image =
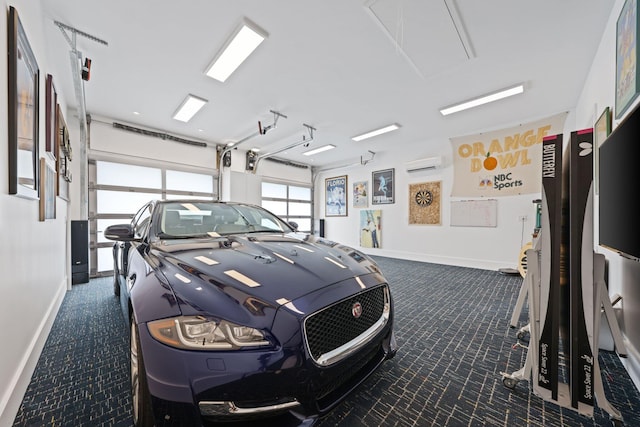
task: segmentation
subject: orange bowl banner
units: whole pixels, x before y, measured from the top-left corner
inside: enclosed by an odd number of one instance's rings
[[[542,139],[546,136],[562,133],[568,112],[563,112],[547,118],[505,129],[450,139],[452,145],[454,181],[451,197],[498,197],[541,192]]]

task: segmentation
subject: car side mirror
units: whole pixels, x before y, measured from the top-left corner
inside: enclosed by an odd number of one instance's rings
[[[288,224],[295,230],[293,231],[298,231],[298,227],[299,227],[298,223],[293,221],[289,221]]]
[[[107,227],[104,232],[104,237],[111,240],[118,241],[130,241],[135,240],[133,227],[129,224],[115,224]]]

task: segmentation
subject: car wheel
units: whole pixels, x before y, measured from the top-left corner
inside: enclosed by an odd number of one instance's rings
[[[143,358],[140,348],[140,343],[137,325],[132,321],[131,330],[130,351],[132,403],[132,413],[134,426],[139,427],[152,427],[154,423],[151,405],[150,395],[148,389],[147,381]]]

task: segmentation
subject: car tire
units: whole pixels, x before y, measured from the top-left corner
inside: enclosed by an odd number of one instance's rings
[[[131,379],[132,409],[133,425],[137,427],[154,427],[154,419],[152,411],[150,394],[148,389],[147,380],[143,357],[140,348],[140,343],[137,324],[133,321],[131,326],[130,349]]]

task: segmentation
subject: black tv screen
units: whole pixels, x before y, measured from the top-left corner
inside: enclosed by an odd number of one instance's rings
[[[599,149],[598,179],[599,191],[599,245],[619,253],[623,256],[640,261],[640,216],[633,207],[639,193],[638,189],[640,185],[640,111],[637,105],[622,121],[602,144]]]

